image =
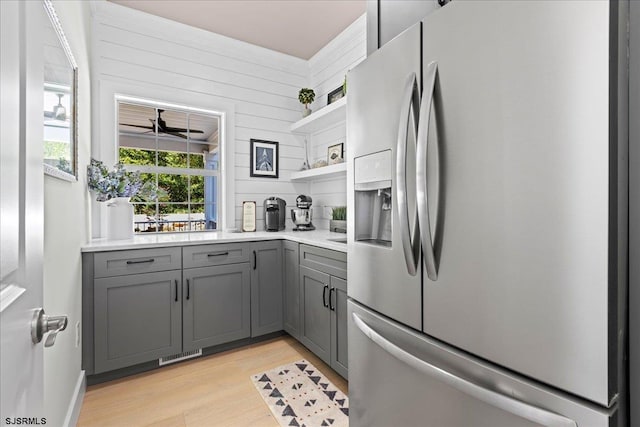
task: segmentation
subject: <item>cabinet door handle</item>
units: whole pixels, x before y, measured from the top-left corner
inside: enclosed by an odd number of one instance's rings
[[[126,261],[127,264],[129,265],[134,264],[151,263],[155,261],[154,257],[150,259],[133,261],[131,260]]]
[[[229,252],[227,251],[228,252],[211,253],[207,254],[207,257],[211,257],[222,256],[229,255]]]
[[[176,278],[175,283],[175,302],[179,301],[178,300],[178,281]]]
[[[253,269],[256,270],[257,266],[257,255],[255,249],[253,252],[254,264]]]
[[[332,288],[330,289],[329,298],[329,307],[331,311],[335,311],[335,305],[332,304],[332,297],[334,293],[335,289],[336,288]]]
[[[329,307],[329,305],[326,301],[326,292],[329,287],[329,286],[325,284],[323,290],[323,306],[325,307]]]
[[[186,300],[189,300],[190,298],[190,280],[188,279],[186,279],[187,291]]]

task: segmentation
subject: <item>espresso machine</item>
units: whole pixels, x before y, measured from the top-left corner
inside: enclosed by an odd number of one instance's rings
[[[296,199],[296,208],[291,209],[291,214],[292,220],[295,225],[292,231],[305,231],[316,230],[311,221],[312,217],[311,204],[312,206],[312,198],[308,196],[304,195],[299,195]]]
[[[283,199],[276,197],[270,197],[264,200],[264,225],[265,231],[279,231],[285,229],[286,209],[286,203]]]

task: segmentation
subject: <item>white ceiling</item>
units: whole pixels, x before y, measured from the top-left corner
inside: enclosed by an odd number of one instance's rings
[[[196,0],[167,0],[159,1],[137,0],[108,0],[115,3],[226,36],[304,59],[310,58],[360,16],[365,13],[366,0],[216,0],[212,1]]]

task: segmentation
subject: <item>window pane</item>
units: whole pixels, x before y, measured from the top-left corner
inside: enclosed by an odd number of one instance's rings
[[[189,179],[188,175],[158,174],[158,186],[162,194],[159,194],[159,202],[171,202],[188,203]]]
[[[161,227],[160,226],[160,231],[170,232],[185,231],[189,231],[189,223],[188,204],[184,203],[175,203],[171,204],[160,204],[159,206]]]
[[[158,151],[158,164],[159,166],[179,168],[187,168],[188,156],[186,152],[182,153],[180,152],[162,151]],[[159,141],[159,145],[160,144],[168,145],[166,141]]]
[[[156,232],[156,204],[134,203],[134,232]]]
[[[119,150],[119,162],[123,164],[136,165],[148,165],[152,166],[155,165],[155,150],[149,150],[129,148],[121,147]]]
[[[191,203],[205,203],[205,181],[209,181],[209,177],[198,176],[190,176]]]
[[[219,117],[215,116],[190,113],[188,117],[189,131],[188,135],[190,164],[190,169],[218,169],[217,165],[218,163],[214,156],[218,153],[219,139]]]
[[[158,165],[161,166],[187,168],[187,114],[183,112],[167,109],[158,109],[158,146],[159,156]]]
[[[190,221],[191,231],[200,231],[217,229],[217,220],[216,205],[212,204],[191,204],[190,215]]]
[[[119,161],[124,164],[151,165],[156,165],[156,134],[155,130],[156,112],[156,108],[122,102],[118,102],[118,114],[119,122],[118,131]]]

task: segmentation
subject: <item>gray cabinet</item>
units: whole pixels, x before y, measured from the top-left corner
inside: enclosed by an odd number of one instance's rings
[[[181,279],[179,270],[100,278],[94,280],[94,314],[95,374],[179,353],[182,347],[181,331],[182,317],[182,305],[180,297]]]
[[[328,299],[329,295],[331,277],[327,274],[300,265],[300,282],[302,309],[302,324],[300,341],[321,359],[326,363],[330,365],[331,343],[331,313],[329,309]]]
[[[225,343],[250,336],[250,268],[248,263],[243,263],[208,267],[185,269],[183,273],[183,293],[182,297],[183,311],[182,327],[183,335],[183,351],[189,351]]]
[[[300,339],[300,309],[299,262],[299,247],[298,243],[288,241],[284,241],[283,244],[283,294],[283,327],[285,331],[298,340]]]
[[[251,336],[254,337],[283,330],[283,298],[282,245],[281,241],[253,242],[252,249],[253,262],[251,274]]]
[[[347,329],[347,311],[346,254],[338,252],[306,245],[300,245],[300,265],[299,269],[301,314],[300,341],[342,376],[346,378],[348,374]]]
[[[331,367],[344,377],[347,378],[348,368],[347,335],[347,282],[341,278],[331,277],[330,301],[332,341],[331,350]]]

